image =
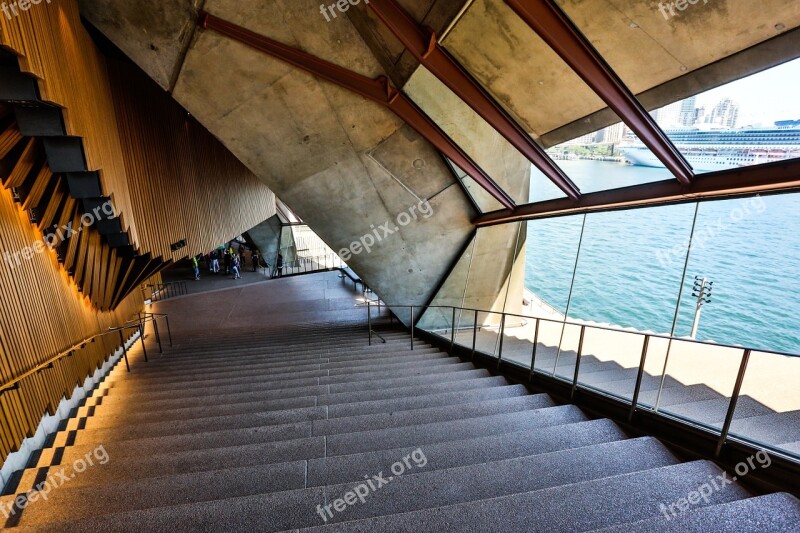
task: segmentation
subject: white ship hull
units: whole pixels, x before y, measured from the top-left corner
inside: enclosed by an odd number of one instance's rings
[[[771,156],[766,153],[751,154],[745,154],[741,152],[733,152],[728,154],[718,154],[712,153],[702,154],[682,153],[686,159],[695,171],[702,172],[710,172],[745,166],[755,165],[785,159],[789,154],[782,156]],[[631,164],[648,167],[665,168],[664,164],[647,148],[643,146],[620,147],[621,152]]]

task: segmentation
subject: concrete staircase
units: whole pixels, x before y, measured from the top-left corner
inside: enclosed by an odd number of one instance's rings
[[[419,340],[411,352],[407,333],[388,331],[385,343],[367,347],[365,327],[345,324],[312,324],[253,330],[196,332],[159,357],[150,346],[151,361],[145,364],[135,350],[130,374],[119,364],[23,471],[17,472],[0,500],[7,514],[6,527],[52,531],[419,531],[585,531],[606,528],[610,531],[701,531],[800,531],[800,502],[788,494],[757,496],[735,482],[713,490],[681,512],[676,502],[690,498],[724,473],[710,461],[683,462],[654,437],[631,437],[610,420],[592,420],[574,405],[556,405],[552,399],[447,355]],[[24,509],[9,506],[26,493]]]

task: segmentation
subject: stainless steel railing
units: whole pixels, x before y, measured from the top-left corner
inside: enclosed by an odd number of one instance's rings
[[[674,343],[678,342],[718,349],[729,349],[739,353],[736,376],[731,396],[721,428],[717,428],[704,423],[677,415],[674,417],[717,433],[716,455],[719,456],[729,437],[731,427],[747,374],[748,366],[754,353],[797,359],[799,354],[727,344],[722,344],[647,332],[595,325],[572,321],[565,317],[561,320],[550,318],[454,306],[391,304],[382,303],[390,312],[407,310],[407,326],[411,334],[410,349],[414,350],[414,333],[424,312],[435,309],[444,313],[443,317],[450,315],[449,328],[435,327],[425,331],[435,335],[446,336],[436,332],[448,332],[451,354],[456,343],[456,332],[472,330],[471,345],[471,357],[478,353],[488,357],[496,357],[498,368],[503,360],[503,346],[509,316],[533,322],[533,334],[529,380],[536,374],[546,375],[564,381],[563,377],[556,375],[561,348],[560,342],[552,374],[535,367],[539,348],[541,325],[548,323],[562,326],[562,342],[564,328],[571,326],[579,329],[578,343],[574,371],[569,382],[571,399],[580,388],[599,392],[617,401],[623,401],[628,407],[628,421],[642,406],[640,400],[648,353],[652,339],[663,339],[667,344],[664,367],[652,411],[658,412],[667,373],[667,364]],[[601,388],[580,383],[581,360],[584,355],[586,332],[596,330],[641,337],[642,345],[633,393],[630,400],[617,394],[605,391]],[[498,328],[498,340],[495,345],[496,355],[483,352],[477,349],[477,338],[479,330],[488,326],[479,322],[479,314],[500,316],[499,324],[490,324],[491,328]],[[369,342],[375,334],[372,309],[378,305],[367,301]],[[456,323],[456,316],[462,316],[472,314],[472,325],[463,327]],[[747,442],[769,448],[774,446],[736,435]],[[779,448],[778,453],[800,458],[799,454]],[[800,381],[800,376],[795,376],[795,382]],[[508,361],[512,364],[521,365],[515,361]]]

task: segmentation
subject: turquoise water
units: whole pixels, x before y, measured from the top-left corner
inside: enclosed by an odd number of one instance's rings
[[[714,281],[711,303],[704,307],[697,339],[765,349],[800,353],[800,193],[713,202],[700,204],[693,248],[690,258],[676,332],[680,336],[690,334],[696,301],[690,294],[696,274]],[[670,333],[696,204],[688,204],[587,215],[583,243],[579,255],[573,295],[569,310],[570,317],[664,333]],[[583,215],[528,222],[526,287],[563,312],[566,308],[583,219]],[[589,161],[564,161],[560,164],[584,192],[670,178],[666,170]],[[531,200],[553,195],[552,189],[536,188],[540,181],[535,177]]]

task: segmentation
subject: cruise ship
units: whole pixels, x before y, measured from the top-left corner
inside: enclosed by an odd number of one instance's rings
[[[775,123],[773,128],[745,129],[710,129],[690,128],[666,130],[668,136],[695,170],[699,172],[707,172],[727,169],[742,166],[747,166],[800,157],[800,121],[783,121]],[[664,167],[663,163],[636,137],[631,137],[631,144],[620,147],[620,151],[631,164],[652,167]]]

